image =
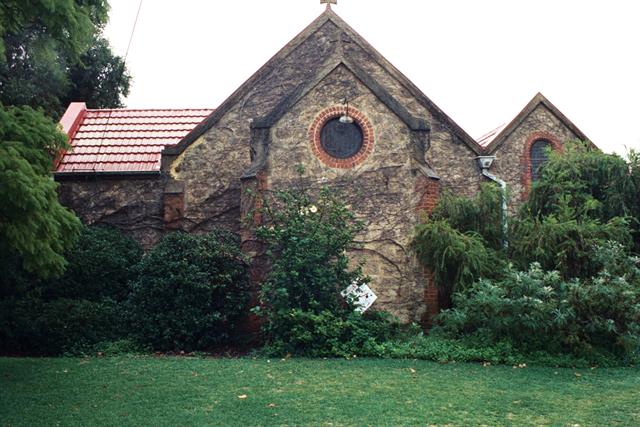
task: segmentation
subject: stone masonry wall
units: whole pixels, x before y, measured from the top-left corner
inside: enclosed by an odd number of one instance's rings
[[[171,170],[172,178],[185,183],[185,216],[182,227],[187,231],[197,232],[206,231],[215,226],[220,226],[239,233],[241,226],[240,196],[241,192],[240,176],[250,164],[250,154],[251,122],[267,113],[290,92],[307,79],[315,72],[334,45],[331,40],[336,27],[333,23],[327,22],[303,44],[296,49],[275,69],[269,71],[263,79],[259,81],[210,129],[198,140],[186,149],[173,163]]]
[[[265,176],[271,189],[286,188],[297,179],[294,165],[301,164],[307,169],[303,178],[311,186],[327,184],[345,191],[346,201],[367,225],[358,240],[362,247],[352,253],[354,261],[365,258],[365,272],[372,277],[372,287],[380,297],[375,306],[393,313],[405,321],[423,321],[427,312],[425,299],[434,298],[424,292],[430,279],[421,270],[408,248],[415,225],[420,218],[417,207],[424,201],[416,186],[422,174],[415,167],[411,142],[411,130],[345,67],[339,67],[284,114],[271,129],[271,144]],[[442,178],[440,183],[443,189],[472,194],[480,181],[480,175],[473,161],[474,152],[454,137],[449,129],[441,123],[392,76],[361,48],[354,43],[332,22],[327,22],[279,63],[275,64],[239,98],[209,130],[174,160],[170,168],[171,178],[184,184],[184,217],[182,222],[184,230],[198,232],[217,225],[242,233],[241,184],[240,176],[250,165],[251,123],[267,114],[296,88],[305,85],[323,66],[330,55],[344,55],[364,69],[416,118],[425,119],[431,124],[431,149],[427,154],[428,161]],[[352,169],[330,168],[313,153],[307,132],[321,110],[341,104],[343,98],[365,115],[373,126],[374,144],[373,152]]]
[[[540,104],[522,123],[492,154],[497,156],[491,171],[497,176],[507,182],[510,198],[509,209],[513,214],[527,196],[530,183],[529,155],[530,143],[537,138],[543,138],[549,140],[556,149],[568,140],[577,139],[576,135],[569,129],[544,105]]]
[[[272,131],[272,141],[268,169],[270,190],[286,188],[294,184],[300,184],[315,188],[327,185],[341,191],[347,204],[365,224],[365,229],[356,239],[359,246],[350,252],[354,262],[364,261],[364,272],[372,278],[371,287],[378,296],[375,307],[390,312],[406,322],[422,322],[427,312],[425,296],[434,304],[433,293],[427,293],[429,278],[421,269],[409,249],[414,228],[425,208],[434,205],[437,193],[425,191],[427,179],[413,165],[410,129],[344,67],[339,67],[280,119]],[[340,93],[349,90],[351,97],[349,101],[354,113],[364,115],[373,128],[373,150],[366,158],[351,168],[331,167],[316,153],[308,131],[322,111],[335,105]],[[296,170],[296,165],[303,165],[305,172],[301,177]]]
[[[126,232],[140,242],[146,249],[156,244],[163,232],[164,228],[163,184],[159,176],[157,177],[147,178],[121,178],[117,179],[104,177],[68,178],[59,181],[59,190],[60,200],[63,205],[73,210],[85,224],[107,224],[118,228]]]

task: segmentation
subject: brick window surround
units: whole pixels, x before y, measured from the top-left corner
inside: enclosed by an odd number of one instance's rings
[[[553,150],[561,153],[563,149],[561,144],[556,136],[546,131],[539,131],[533,133],[528,136],[522,156],[521,161],[521,165],[522,175],[521,180],[523,188],[522,197],[523,201],[527,199],[531,188],[532,182],[531,157],[531,152],[533,144],[538,141],[541,140],[548,142]]]
[[[327,108],[319,113],[311,125],[308,132],[312,151],[325,165],[334,168],[345,169],[352,168],[360,164],[373,152],[374,140],[374,134],[373,127],[370,122],[364,114],[350,105],[347,113],[361,129],[363,136],[362,146],[356,154],[348,158],[344,159],[335,158],[327,153],[323,148],[321,142],[321,131],[325,124],[330,120],[343,116],[345,113],[345,106],[340,105]]]

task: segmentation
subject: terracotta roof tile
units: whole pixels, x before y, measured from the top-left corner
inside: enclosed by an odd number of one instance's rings
[[[175,145],[186,135],[214,111],[213,109],[156,109],[150,110],[116,109],[88,110],[83,103],[71,103],[61,122],[69,138],[71,149],[59,158],[55,172],[59,173],[78,172],[152,172],[160,170],[161,151],[166,147]]]

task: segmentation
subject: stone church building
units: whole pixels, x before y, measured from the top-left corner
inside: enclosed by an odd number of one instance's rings
[[[55,174],[62,202],[76,212],[85,223],[110,223],[132,234],[148,248],[170,229],[201,233],[219,226],[240,234],[245,252],[254,258],[253,279],[258,283],[263,273],[251,229],[242,220],[266,191],[285,188],[302,179],[310,187],[328,186],[341,189],[348,204],[366,224],[351,257],[365,260],[364,272],[371,277],[371,287],[379,297],[373,307],[386,310],[406,321],[427,322],[437,310],[437,289],[429,274],[423,272],[408,249],[416,225],[435,204],[443,190],[472,196],[482,182],[492,177],[505,182],[511,196],[511,210],[525,197],[549,146],[559,151],[566,140],[588,138],[540,93],[513,120],[478,140],[471,137],[421,91],[329,8],[214,110],[90,110],[82,103],[71,103],[61,122],[73,148],[58,158]],[[298,165],[305,167],[301,178],[296,171]],[[482,156],[496,156],[492,163]]]

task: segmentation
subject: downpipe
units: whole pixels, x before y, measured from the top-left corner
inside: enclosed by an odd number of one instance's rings
[[[480,156],[476,158],[482,171],[482,175],[498,184],[501,189],[501,217],[503,237],[502,242],[504,250],[508,249],[509,244],[507,239],[508,233],[508,225],[507,186],[506,182],[489,172],[489,169],[495,159],[495,156]]]

